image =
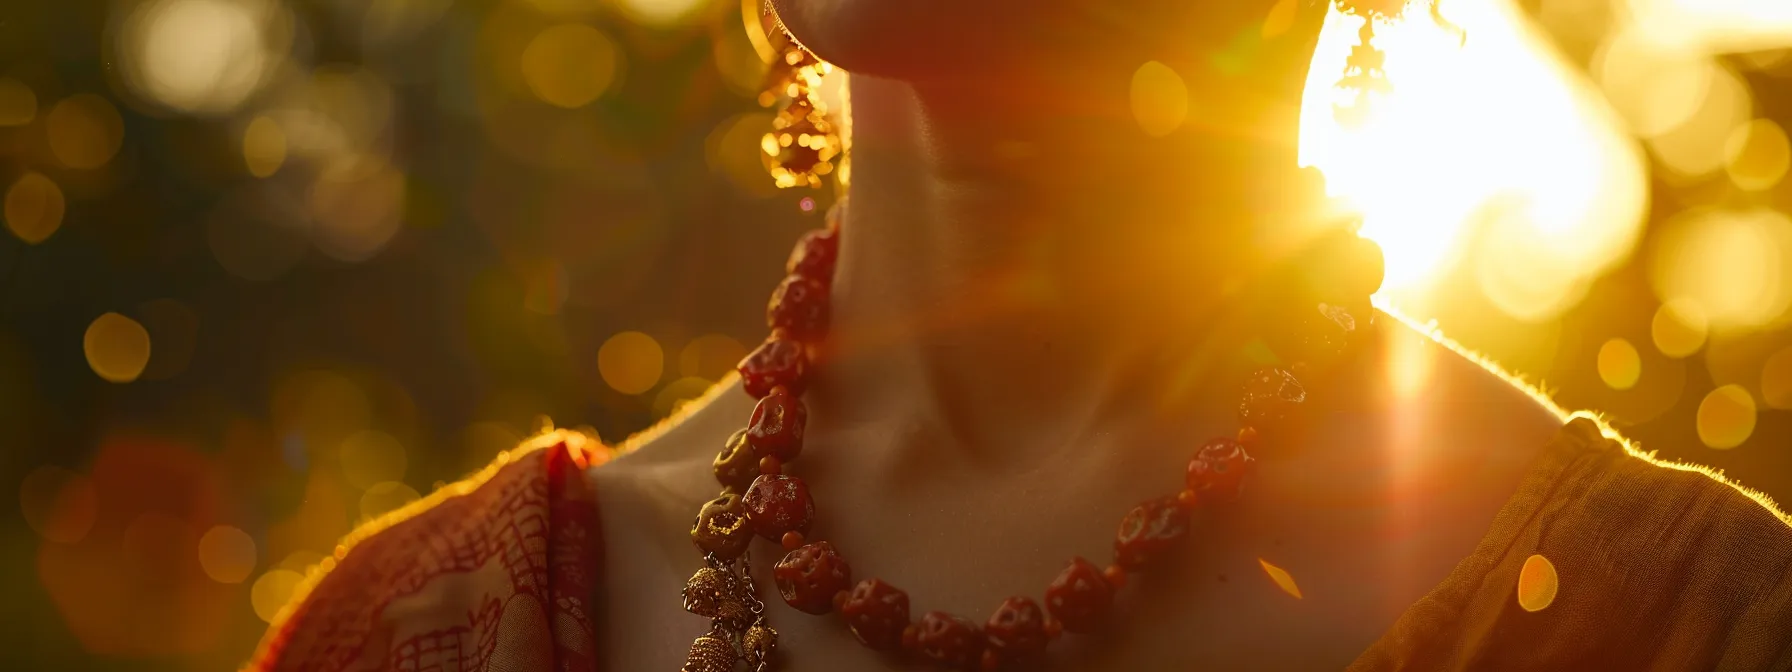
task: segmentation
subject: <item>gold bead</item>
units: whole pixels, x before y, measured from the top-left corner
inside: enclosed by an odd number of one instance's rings
[[[721,620],[730,624],[739,625],[748,620],[750,613],[742,594],[745,588],[733,577],[726,572],[713,567],[700,568],[688,581],[683,591],[683,606],[687,611],[700,616]]]
[[[763,625],[754,625],[747,630],[742,639],[743,658],[747,664],[749,672],[761,672],[769,668],[777,646],[777,634],[775,630]]]
[[[687,660],[679,672],[731,672],[735,669],[736,655],[734,648],[729,642],[712,634],[699,637],[694,640],[687,655]]]

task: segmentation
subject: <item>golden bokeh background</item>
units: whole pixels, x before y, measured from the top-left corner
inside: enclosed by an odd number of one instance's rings
[[[772,116],[755,102],[764,65],[734,0],[114,0],[10,3],[0,15],[0,440],[0,489],[16,493],[17,514],[3,517],[5,669],[218,670],[240,663],[303,575],[355,524],[400,507],[484,464],[553,417],[615,440],[673,412],[728,372],[762,330],[762,302],[790,240],[818,223],[832,194],[773,189],[758,147]],[[1313,78],[1301,150],[1388,253],[1389,282],[1380,298],[1550,390],[1566,407],[1595,409],[1661,456],[1707,463],[1786,501],[1792,493],[1792,4],[1784,0],[1450,0],[1445,12],[1470,35],[1465,43],[1421,20],[1382,32],[1396,89],[1362,128],[1336,124],[1330,77]],[[1185,74],[1154,60],[1134,72],[1129,101],[1138,132],[1157,138],[1188,130],[1198,114]],[[1547,608],[1558,588],[1552,564],[1539,556],[1526,565],[1517,596],[1527,609]],[[1314,60],[1316,73],[1337,72],[1357,32],[1352,20],[1333,15]],[[1289,28],[1298,0],[1283,0],[1233,46],[1242,51]],[[1422,395],[1434,367],[1417,354],[1396,361],[1399,390]],[[1265,574],[1297,598],[1295,579],[1265,559]]]

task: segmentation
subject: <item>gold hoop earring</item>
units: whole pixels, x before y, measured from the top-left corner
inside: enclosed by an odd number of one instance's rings
[[[824,178],[835,171],[834,159],[842,154],[843,142],[837,126],[830,119],[828,106],[815,94],[823,77],[833,70],[831,65],[817,58],[793,38],[775,18],[768,1],[762,7],[762,17],[771,17],[777,29],[767,31],[771,49],[779,55],[772,62],[759,103],[768,108],[783,102],[773,121],[772,130],[763,136],[761,146],[767,168],[777,186],[782,188],[803,187],[820,188]]]

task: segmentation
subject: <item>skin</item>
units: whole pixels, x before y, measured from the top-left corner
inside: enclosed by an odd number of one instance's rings
[[[806,400],[810,413],[805,453],[789,470],[811,484],[819,514],[812,537],[835,542],[860,578],[878,576],[909,591],[915,616],[937,608],[981,620],[1006,596],[1035,597],[1073,555],[1107,563],[1116,522],[1133,503],[1179,490],[1184,464],[1201,441],[1234,432],[1237,384],[1250,367],[1232,353],[1254,334],[1225,315],[1242,301],[1234,290],[1321,233],[1325,207],[1314,178],[1293,165],[1301,84],[1324,6],[1303,6],[1293,27],[1222,69],[1215,65],[1270,10],[1270,1],[1118,0],[780,0],[777,8],[799,41],[854,73],[854,182],[833,293],[834,329]],[[1316,391],[1308,432],[1284,450],[1263,454],[1247,500],[1202,522],[1178,559],[1133,580],[1106,634],[1068,638],[1055,647],[1050,669],[1337,668],[1348,664],[1471,552],[1560,421],[1521,391],[1419,334],[1384,318],[1364,356]],[[709,464],[729,434],[743,425],[754,403],[730,380],[688,414],[631,443],[634,451],[592,472],[604,527],[606,569],[597,603],[604,669],[674,670],[706,623],[682,610],[675,593],[700,562],[687,537],[692,515],[717,491]],[[784,646],[786,671],[910,669],[861,648],[838,621],[799,614],[777,600],[768,571],[782,551],[756,540],[753,563]],[[1138,132],[1128,105],[1130,75],[1144,60],[1162,61],[1184,76],[1196,114],[1184,128],[1162,139]],[[1297,601],[1266,579],[1259,558],[1288,570],[1304,595]]]

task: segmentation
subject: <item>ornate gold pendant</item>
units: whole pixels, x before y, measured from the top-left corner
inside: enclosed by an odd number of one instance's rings
[[[734,672],[737,662],[744,663],[750,672],[766,672],[772,666],[777,643],[777,632],[765,623],[763,602],[758,599],[753,581],[746,573],[746,555],[736,560],[722,561],[711,555],[706,566],[700,569],[688,580],[682,591],[683,606],[689,612],[712,619],[710,632],[694,639],[681,672]]]

